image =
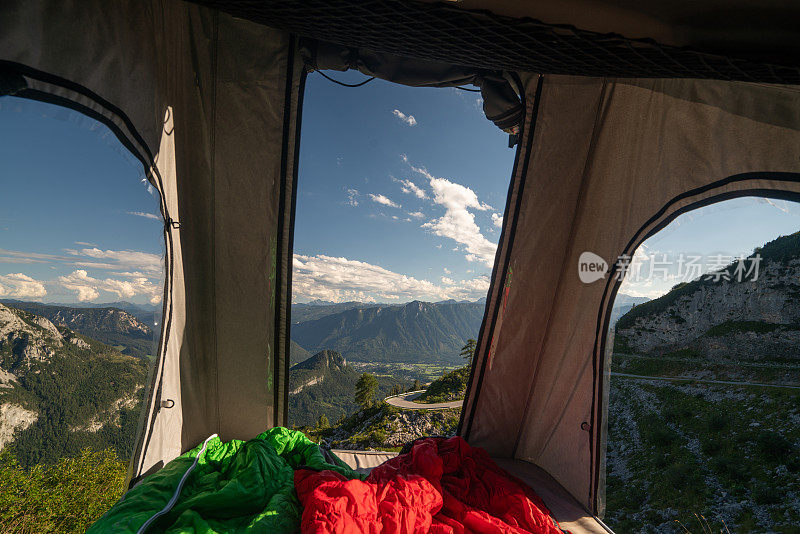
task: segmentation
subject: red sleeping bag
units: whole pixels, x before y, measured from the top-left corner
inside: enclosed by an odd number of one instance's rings
[[[415,442],[410,452],[398,456],[373,469],[366,481],[350,480],[335,472],[302,470],[295,471],[295,489],[304,508],[301,527],[303,533],[429,533],[438,534],[463,533],[529,533],[560,534],[560,530],[542,501],[531,489],[498,467],[482,449],[472,447],[459,437],[447,438],[427,438]]]

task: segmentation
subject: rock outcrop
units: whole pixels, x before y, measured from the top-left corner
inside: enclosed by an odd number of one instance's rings
[[[0,405],[0,450],[13,440],[15,433],[26,429],[38,419],[38,414],[34,411],[28,410],[16,403],[6,403]]]

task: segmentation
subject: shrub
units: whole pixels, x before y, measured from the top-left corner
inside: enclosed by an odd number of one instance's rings
[[[84,532],[122,496],[126,467],[113,450],[95,451],[85,449],[76,457],[62,459],[52,465],[37,465],[28,470],[23,469],[14,456],[7,450],[0,453],[0,532],[29,533],[57,532],[61,533]]]

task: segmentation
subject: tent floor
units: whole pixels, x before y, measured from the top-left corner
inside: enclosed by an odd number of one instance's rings
[[[608,527],[590,513],[581,505],[551,476],[543,469],[528,462],[513,459],[495,458],[495,462],[509,473],[523,481],[529,486],[542,498],[561,528],[574,534],[604,534],[613,533]]]
[[[592,515],[571,496],[560,484],[541,468],[525,461],[511,459],[495,458],[496,463],[505,470],[526,483],[539,495],[548,507],[561,528],[574,534],[607,534],[613,532],[598,519]],[[332,450],[335,454],[353,469],[365,473],[398,454],[392,452],[341,450]]]

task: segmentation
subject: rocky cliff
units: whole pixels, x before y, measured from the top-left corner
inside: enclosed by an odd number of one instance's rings
[[[714,358],[783,359],[800,357],[800,233],[778,238],[755,252],[761,257],[760,263],[753,255],[744,262],[748,268],[758,263],[758,278],[746,277],[739,281],[736,277],[706,276],[687,284],[680,284],[658,299],[636,306],[620,319],[616,327],[615,351],[622,352],[661,354],[682,351],[684,355],[701,355]],[[735,265],[727,270],[732,273]]]

